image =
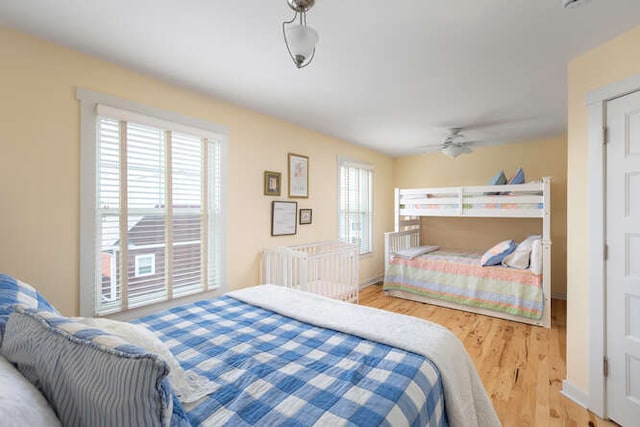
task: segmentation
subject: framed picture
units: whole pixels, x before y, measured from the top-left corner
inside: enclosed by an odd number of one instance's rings
[[[297,226],[296,220],[297,212],[297,202],[281,201],[272,201],[272,209],[271,236],[292,235],[296,234]]]
[[[271,196],[281,196],[281,172],[265,171],[264,174],[264,195]]]
[[[299,224],[302,225],[311,224],[312,222],[312,209],[300,209],[299,212]]]
[[[309,198],[309,158],[306,156],[296,154],[288,153],[288,170],[289,184],[288,193],[290,198]]]

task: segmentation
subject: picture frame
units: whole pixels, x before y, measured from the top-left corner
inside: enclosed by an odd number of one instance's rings
[[[281,196],[281,173],[272,171],[264,171],[264,195],[269,196]]]
[[[304,225],[311,224],[312,222],[312,209],[300,209],[299,212],[299,223],[300,225]]]
[[[272,201],[272,207],[271,236],[295,235],[297,231],[297,223],[296,219],[297,215],[297,202],[287,201]]]
[[[288,153],[288,181],[289,179],[288,192],[289,198],[309,198],[309,157],[302,155],[292,153]]]

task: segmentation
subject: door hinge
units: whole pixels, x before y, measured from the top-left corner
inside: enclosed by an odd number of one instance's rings
[[[605,244],[603,250],[603,258],[606,262],[608,259],[609,253],[609,249],[608,244]]]
[[[605,357],[603,359],[603,373],[604,377],[608,377],[609,372],[608,359],[609,358]]]
[[[603,126],[602,131],[603,145],[604,145],[608,144],[609,136],[608,128],[607,126]]]

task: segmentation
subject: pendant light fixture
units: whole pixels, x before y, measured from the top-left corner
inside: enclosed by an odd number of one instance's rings
[[[312,60],[315,54],[315,47],[318,41],[318,33],[312,28],[307,26],[306,19],[306,13],[314,4],[316,0],[287,0],[289,6],[295,13],[292,19],[282,23],[284,41],[290,56],[297,68],[302,68],[307,66]],[[295,23],[297,19],[299,23]]]
[[[561,0],[562,7],[567,9],[571,9],[580,7],[585,5],[591,1],[592,0]]]

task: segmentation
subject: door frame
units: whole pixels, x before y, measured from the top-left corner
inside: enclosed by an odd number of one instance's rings
[[[589,377],[588,408],[602,418],[607,419],[606,384],[603,369],[603,362],[606,352],[606,274],[604,254],[605,237],[606,177],[605,173],[606,149],[604,143],[607,107],[607,102],[640,90],[640,74],[589,92],[585,98],[589,113],[588,154],[588,212],[589,216],[588,245],[588,267],[589,347]]]

